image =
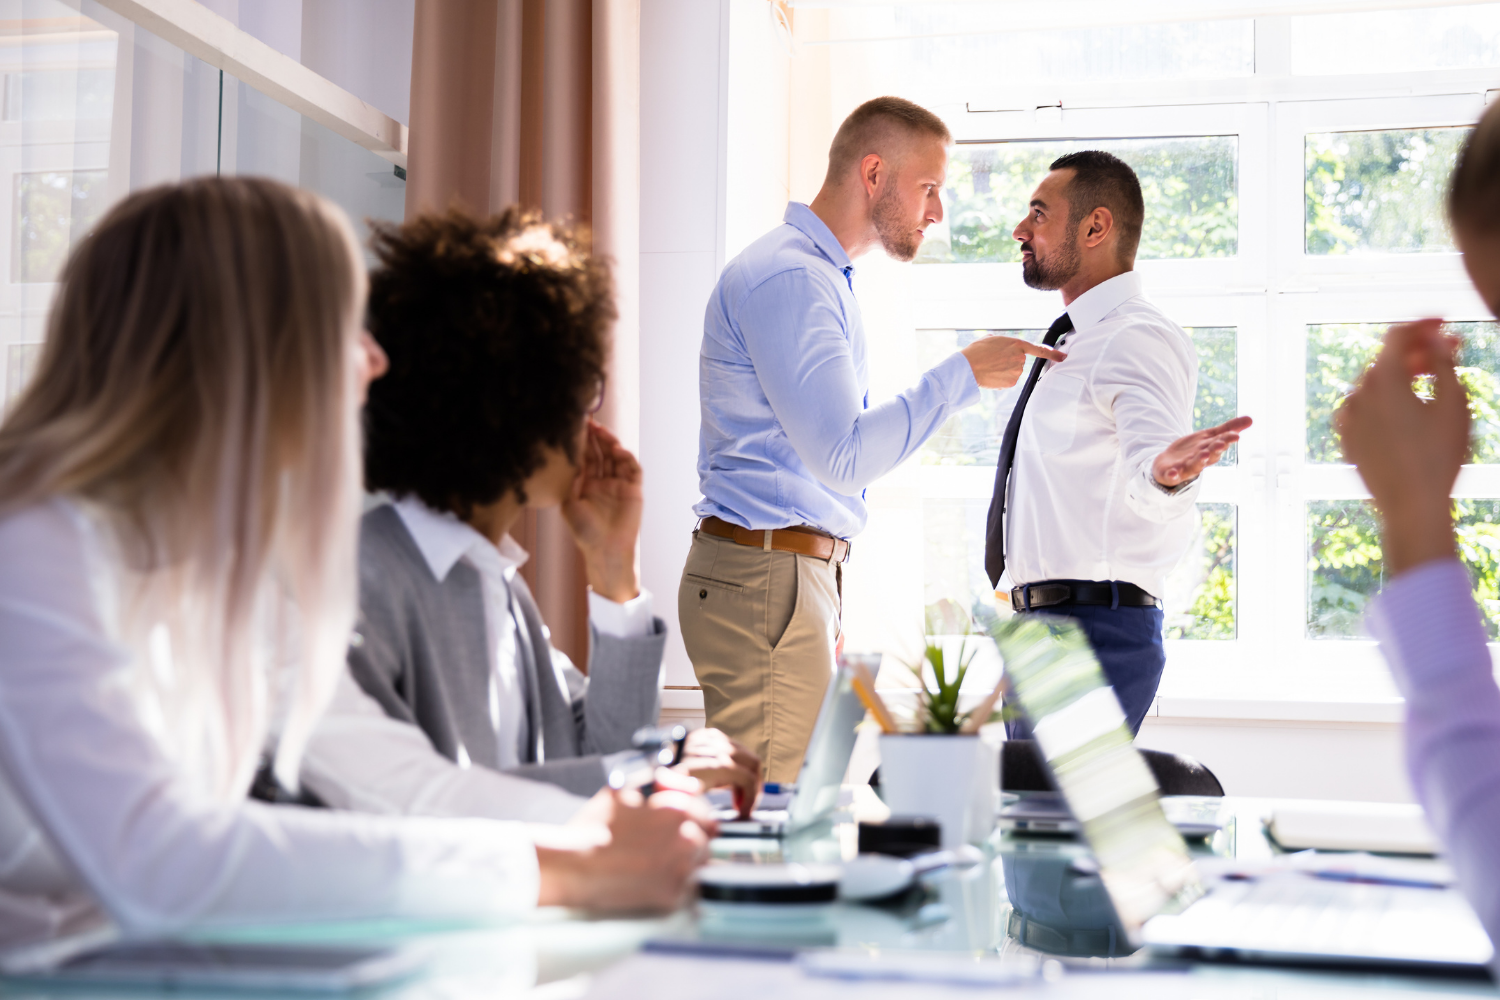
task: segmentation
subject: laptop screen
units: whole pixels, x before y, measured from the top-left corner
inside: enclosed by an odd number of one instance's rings
[[[1135,941],[1144,922],[1161,912],[1174,912],[1200,897],[1203,891],[1183,839],[1163,813],[1155,779],[1134,745],[1123,713],[1082,630],[1071,619],[1029,613],[1000,622],[991,630],[1002,656],[1013,699],[1032,722],[1039,749],[1094,854],[1104,886],[1127,934]]]
[[[879,670],[880,654],[847,654],[842,656],[828,687],[808,746],[794,796],[788,806],[788,830],[802,829],[832,814],[837,807],[839,795],[857,737],[857,727],[864,717],[865,709],[853,685],[852,659],[859,658],[874,677]]]

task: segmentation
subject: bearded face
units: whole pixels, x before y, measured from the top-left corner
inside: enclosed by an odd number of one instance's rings
[[[1075,228],[1069,225],[1065,238],[1059,246],[1041,252],[1029,241],[1021,245],[1021,251],[1030,251],[1032,256],[1023,258],[1023,280],[1028,287],[1041,290],[1056,290],[1061,288],[1076,276],[1081,266],[1081,256],[1078,246]]]

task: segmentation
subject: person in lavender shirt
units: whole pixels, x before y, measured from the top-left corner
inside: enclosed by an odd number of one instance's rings
[[[1451,513],[1451,490],[1470,447],[1467,395],[1454,370],[1458,340],[1443,333],[1439,319],[1393,327],[1377,360],[1337,414],[1345,453],[1355,462],[1381,513],[1385,562],[1392,577],[1368,617],[1407,705],[1406,750],[1411,781],[1468,898],[1493,942],[1500,940],[1500,699],[1483,621],[1471,593],[1471,580],[1458,558]],[[1493,314],[1500,313],[1500,107],[1492,105],[1462,151],[1451,185],[1449,207],[1454,233],[1471,280]],[[1412,392],[1412,378],[1420,373],[1434,376],[1434,395],[1427,401]]]

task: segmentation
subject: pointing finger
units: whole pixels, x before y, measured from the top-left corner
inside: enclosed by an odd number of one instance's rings
[[[1067,358],[1067,354],[1047,346],[1020,341],[1020,349],[1026,354],[1057,362],[1061,362]]]

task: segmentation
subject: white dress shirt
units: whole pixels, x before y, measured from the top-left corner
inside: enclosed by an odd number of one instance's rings
[[[303,766],[304,781],[331,805],[368,812],[437,816],[471,816],[558,823],[568,820],[586,800],[550,784],[504,774],[461,757],[456,763],[439,754],[419,727],[391,717],[345,673],[333,702],[310,743]],[[511,580],[530,555],[507,535],[498,546],[452,514],[436,512],[413,497],[392,503],[437,581],[443,581],[459,561],[466,561],[479,572],[483,591],[490,663],[489,711],[497,736],[501,769],[517,766],[529,737],[525,713],[526,694],[518,664],[518,612],[513,606]],[[630,602],[618,603],[589,591],[590,622],[599,632],[624,638],[650,635],[654,627],[651,597],[645,590]],[[553,649],[553,669],[560,671],[572,664],[565,654]]]
[[[57,499],[0,517],[0,948],[49,938],[110,917],[126,933],[157,936],[231,925],[383,917],[476,917],[525,912],[535,905],[539,885],[535,849],[522,825],[482,819],[400,819],[268,806],[216,788],[171,752],[163,732],[174,726],[136,680],[144,670],[205,670],[207,665],[174,661],[164,644],[128,641],[124,636],[154,634],[157,627],[125,629],[118,616],[133,596],[108,533],[77,504]]]
[[[1171,442],[1191,432],[1197,377],[1196,352],[1189,336],[1143,295],[1139,276],[1133,270],[1101,282],[1066,307],[1074,328],[1060,343],[1068,359],[1047,364],[1024,413],[1010,481],[1006,520],[1006,569],[1000,588],[1057,579],[1127,581],[1161,597],[1166,577],[1190,546],[1195,530],[1194,509],[1198,483],[1171,495],[1155,485],[1152,462]]]

